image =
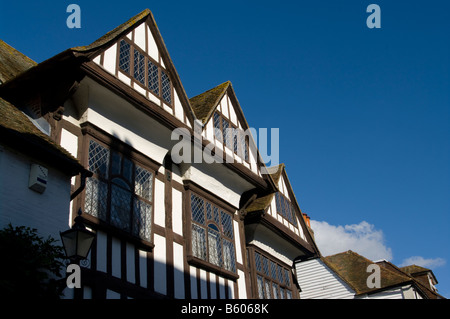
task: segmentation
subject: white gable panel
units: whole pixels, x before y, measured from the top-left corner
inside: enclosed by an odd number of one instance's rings
[[[114,75],[115,73],[116,68],[117,48],[117,44],[115,44],[112,46],[104,52],[104,56],[103,67],[110,73]]]
[[[148,26],[146,26],[147,30],[147,34],[148,52],[149,56],[155,60],[155,61],[159,61],[159,51],[157,46],[150,29]]]
[[[143,51],[145,52],[146,50],[146,40],[145,29],[146,25],[147,24],[143,23],[134,29],[134,41],[137,46]]]
[[[229,117],[231,121],[234,125],[238,126],[238,122],[236,113],[232,104],[229,102],[230,103],[229,106],[230,104],[229,112],[229,114],[230,112]],[[229,99],[227,100],[229,101]]]
[[[225,94],[220,103],[221,105],[221,111],[223,115],[227,118],[229,118],[229,115],[227,101],[226,96]]]
[[[175,117],[179,119],[180,121],[184,122],[184,112],[183,107],[181,103],[178,95],[176,90],[174,90],[174,106],[175,110],[174,111]]]

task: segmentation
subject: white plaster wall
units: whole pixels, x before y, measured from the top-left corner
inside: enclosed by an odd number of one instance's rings
[[[184,274],[184,250],[183,246],[174,242],[173,250],[174,256],[174,293],[175,298],[180,299],[186,298],[185,297]]]
[[[165,227],[165,206],[164,202],[165,192],[165,183],[157,179],[155,179],[155,186],[154,207],[154,223],[160,226]]]
[[[83,79],[91,86],[89,97],[89,109],[87,110],[85,120],[103,129],[103,130],[151,158],[162,164],[165,155],[175,142],[170,139],[171,131],[156,121],[143,113],[126,101],[112,93],[108,90],[89,79]]]
[[[148,52],[149,56],[153,58],[155,61],[159,61],[159,51],[157,46],[150,29],[148,26],[146,26],[147,30]]]
[[[155,291],[165,295],[167,293],[166,274],[166,238],[156,234],[154,236],[154,245],[155,243],[154,252],[154,262],[155,260],[154,267],[154,287]]]
[[[172,199],[173,203],[172,208],[173,231],[179,235],[183,235],[183,217],[182,210],[183,206],[182,197],[182,193],[179,191],[173,188],[172,191]]]
[[[117,44],[114,44],[104,52],[103,67],[106,70],[110,73],[114,75],[115,75],[117,56]]]

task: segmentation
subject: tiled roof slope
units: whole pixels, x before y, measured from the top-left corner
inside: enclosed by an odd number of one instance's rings
[[[27,70],[32,67],[38,64],[32,60],[6,43],[0,39],[0,81],[4,83],[4,82],[8,81],[13,78],[17,75]]]
[[[85,170],[78,160],[72,156],[69,152],[55,142],[48,136],[42,132],[14,105],[0,97],[0,141],[4,144],[28,154],[33,157],[49,162],[53,162],[59,167],[73,176]],[[37,64],[29,58],[7,44],[0,39],[0,78],[6,82]]]
[[[71,176],[76,175],[84,170],[84,167],[66,150],[53,141],[50,137],[41,132],[22,112],[13,105],[0,97],[0,141],[12,148],[18,149],[23,152],[29,153],[29,156],[35,157],[55,164],[65,171],[71,174]],[[40,150],[40,152],[35,151]]]
[[[215,108],[226,91],[231,82],[227,81],[203,93],[193,97],[189,99],[192,108],[197,119],[201,120],[204,125],[207,122]]]
[[[412,278],[402,273],[392,271],[386,267],[380,267],[381,288],[369,288],[367,284],[367,279],[370,274],[367,271],[368,266],[375,263],[374,262],[350,250],[345,252],[325,257],[322,257],[323,262],[329,267],[343,280],[359,295],[374,292],[378,290],[405,284],[412,282]]]

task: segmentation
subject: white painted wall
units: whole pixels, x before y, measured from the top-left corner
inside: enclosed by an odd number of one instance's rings
[[[31,163],[37,163],[31,158],[18,153],[14,152],[7,148],[0,145],[0,228],[3,228],[10,223],[14,226],[25,226],[36,228],[41,236],[47,238],[49,235],[58,240],[60,240],[59,232],[69,229],[69,220],[68,216],[70,197],[70,177],[48,166],[43,165],[48,169],[48,181],[46,190],[41,194],[34,191],[28,188]]]
[[[355,292],[319,259],[313,259],[296,263],[295,266],[298,282],[301,289],[300,296],[301,299],[354,299]]]

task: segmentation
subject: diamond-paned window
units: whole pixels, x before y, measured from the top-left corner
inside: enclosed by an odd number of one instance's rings
[[[144,55],[137,50],[135,48],[134,53],[134,78],[139,82],[144,85],[145,85],[145,59]]]
[[[214,134],[217,140],[218,139],[219,141],[223,141],[223,135],[221,127],[221,118],[220,116],[216,111],[213,115]]]
[[[159,95],[159,75],[158,66],[149,60],[148,63],[148,87],[151,91],[157,95]]]
[[[92,172],[100,176],[107,178],[109,171],[109,160],[110,154],[109,149],[91,140],[89,146],[89,154],[88,169]]]
[[[130,61],[130,49],[131,45],[127,42],[125,40],[121,40],[120,42],[119,51],[119,68],[125,72],[125,73],[130,74],[130,66],[131,68]]]
[[[166,72],[165,72],[161,70],[161,83],[162,97],[165,102],[169,104],[173,103],[172,102],[172,93],[171,82],[169,77]]]
[[[286,219],[292,224],[297,227],[297,221],[296,217],[295,210],[291,202],[283,195],[279,192],[278,191],[275,195],[277,213],[284,217]]]
[[[224,211],[212,203],[193,193],[191,193],[190,199],[192,223],[191,229],[192,231],[192,255],[235,274],[236,270],[236,265],[232,215]]]
[[[140,166],[134,164],[132,160],[115,151],[111,151],[94,140],[90,140],[89,145],[88,165],[94,175],[86,180],[84,211],[89,214],[119,229],[129,233],[134,236],[147,241],[151,241],[152,203],[153,199],[153,182],[154,174]]]
[[[285,267],[274,260],[266,257],[256,251],[255,250],[254,256],[258,294],[258,298],[277,299],[292,299],[292,293],[293,287],[291,286],[290,271]]]

